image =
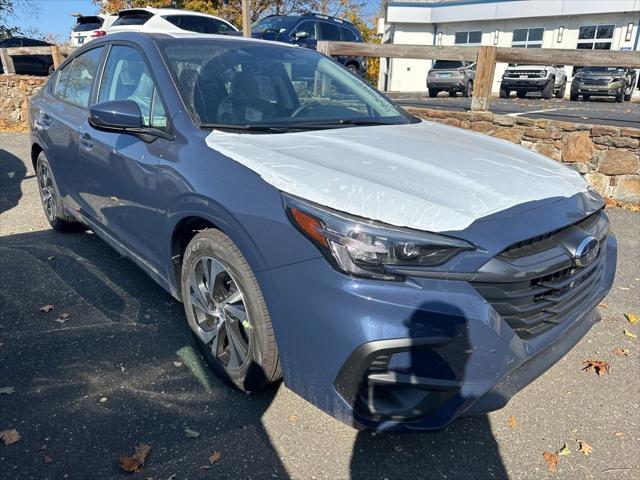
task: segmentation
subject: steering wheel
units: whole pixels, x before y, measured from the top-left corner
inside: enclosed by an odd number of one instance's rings
[[[291,115],[292,119],[297,117],[304,112],[316,107],[321,106],[321,104],[317,102],[313,102],[302,105],[295,110]]]

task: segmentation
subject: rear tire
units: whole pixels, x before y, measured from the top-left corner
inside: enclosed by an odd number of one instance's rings
[[[255,276],[239,249],[227,235],[217,229],[208,229],[196,234],[188,245],[183,256],[181,278],[181,291],[187,320],[198,345],[210,366],[227,382],[243,391],[248,392],[264,389],[281,378],[279,356],[270,318],[265,302]]]
[[[36,175],[38,183],[38,188],[45,215],[49,223],[54,230],[61,232],[78,231],[80,224],[64,214],[64,208],[52,170],[45,153],[42,151],[38,156],[36,163]]]
[[[433,98],[437,97],[437,96],[439,92],[437,89],[431,89],[433,88],[428,89],[429,98]]]
[[[354,63],[350,63],[346,65],[346,68],[352,73],[356,75],[358,75],[359,69],[358,70],[358,65]]]
[[[470,79],[465,85],[465,87],[463,91],[463,96],[467,98],[471,97],[472,96],[473,88],[473,83]]]

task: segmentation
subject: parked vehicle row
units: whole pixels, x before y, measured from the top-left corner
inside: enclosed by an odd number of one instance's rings
[[[281,43],[210,35],[123,32],[101,37],[76,50],[32,98],[29,109],[32,158],[45,215],[55,231],[85,227],[133,261],[184,305],[186,322],[211,368],[232,385],[250,393],[283,379],[292,390],[336,418],[358,427],[408,431],[438,429],[460,417],[502,408],[511,396],[553,365],[601,318],[596,307],[612,286],[616,264],[616,240],[610,230],[604,202],[575,170],[527,149],[488,136],[422,120],[396,106],[367,83],[318,52]]]

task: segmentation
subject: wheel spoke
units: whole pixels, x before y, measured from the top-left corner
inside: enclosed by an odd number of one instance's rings
[[[229,368],[237,368],[246,362],[248,346],[242,337],[238,329],[238,325],[236,321],[227,319],[225,323],[225,331],[227,335],[229,355]]]
[[[246,311],[238,306],[236,305],[228,304],[223,308],[227,314],[227,319],[230,316],[241,325],[246,325],[244,324],[248,321],[248,317]]]
[[[236,303],[241,300],[242,300],[242,295],[240,291],[236,290],[232,292],[225,298],[224,298],[221,302],[226,309],[227,305]]]
[[[196,278],[195,271],[192,270],[189,275],[189,281],[191,292],[190,296],[193,306],[194,306],[205,313],[209,311],[206,300]]]
[[[226,271],[224,267],[221,263],[214,259],[209,259],[209,264],[208,269],[205,264],[205,273],[207,280],[207,284],[208,292],[215,300],[215,294],[221,283],[220,274]]]

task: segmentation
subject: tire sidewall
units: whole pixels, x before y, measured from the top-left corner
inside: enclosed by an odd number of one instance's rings
[[[215,241],[201,231],[188,245],[183,257],[183,263],[181,275],[181,289],[183,302],[188,320],[192,320],[194,315],[190,306],[190,301],[186,298],[189,291],[188,274],[201,257],[208,256],[220,261],[229,272],[243,294],[243,298],[251,326],[250,331],[249,358],[245,364],[235,371],[225,367],[217,361],[208,346],[192,331],[197,344],[207,362],[224,380],[242,390],[251,391],[263,387],[261,380],[262,363],[266,346],[265,318],[260,307],[261,293],[254,289],[258,286],[253,286],[251,279],[252,274],[241,264],[242,260],[224,245]],[[263,373],[266,379],[270,377]],[[204,232],[212,232],[211,229]]]
[[[56,180],[52,168],[44,151],[41,151],[38,156],[36,162],[36,180],[38,183],[38,192],[45,217],[51,226],[56,230],[62,231],[67,229],[71,223],[68,218],[64,215],[64,208]],[[51,179],[51,186],[55,192],[57,205],[56,206],[56,217],[53,221],[49,219],[44,208],[44,204],[40,182],[39,172],[42,164],[45,164],[49,172]]]

